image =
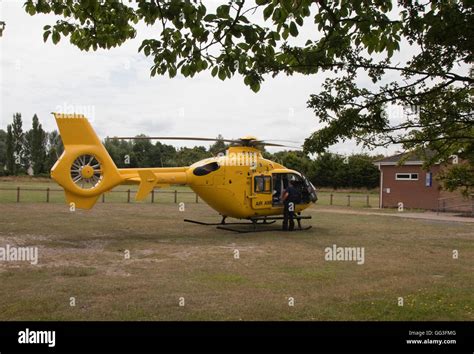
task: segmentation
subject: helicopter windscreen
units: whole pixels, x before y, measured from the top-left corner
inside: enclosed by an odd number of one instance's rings
[[[304,189],[303,190],[305,195],[307,195],[308,201],[315,203],[318,199],[315,187],[314,186],[308,179],[307,177],[303,176]]]

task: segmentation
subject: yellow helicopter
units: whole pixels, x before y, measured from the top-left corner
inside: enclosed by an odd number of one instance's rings
[[[294,207],[295,216],[300,230],[305,229],[301,225],[301,219],[309,219],[311,216],[302,216],[301,212],[317,200],[316,190],[309,180],[299,172],[288,169],[276,162],[263,158],[258,146],[285,146],[278,144],[265,142],[249,136],[234,140],[223,139],[231,145],[224,154],[202,160],[186,167],[138,168],[117,168],[115,164],[85,116],[76,114],[54,114],[64,146],[64,151],[51,170],[51,177],[64,188],[67,202],[78,208],[91,209],[101,195],[120,184],[139,184],[135,200],[142,200],[155,188],[162,188],[171,185],[187,185],[204,201],[222,216],[221,223],[208,223],[185,219],[186,221],[204,225],[219,225],[218,228],[237,232],[249,232],[227,227],[243,222],[226,223],[226,218],[247,219],[245,223],[253,226],[252,231],[257,231],[257,225],[273,223],[277,220],[282,220],[284,211],[282,195],[290,182],[299,192],[301,197]],[[147,137],[141,139],[179,139],[212,141],[217,139],[203,138],[191,138]],[[139,139],[141,138],[123,137],[122,139]]]

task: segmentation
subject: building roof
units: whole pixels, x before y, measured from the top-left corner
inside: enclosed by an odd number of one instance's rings
[[[423,165],[425,157],[430,157],[434,155],[434,151],[428,150],[423,152],[418,150],[414,151],[406,152],[390,156],[374,161],[374,165],[395,165],[399,164],[404,165]]]

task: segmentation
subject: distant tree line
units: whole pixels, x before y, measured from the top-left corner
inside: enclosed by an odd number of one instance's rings
[[[154,143],[150,140],[140,139],[136,140],[105,139],[104,145],[117,166],[121,168],[130,168],[151,167],[167,167],[188,166],[199,160],[213,156],[210,150],[203,146],[199,146],[191,148],[184,147],[176,149],[174,146],[165,144],[158,142]],[[142,134],[136,137],[147,137]]]
[[[280,163],[288,168],[296,170],[307,176],[316,187],[339,188],[376,188],[379,183],[379,172],[373,161],[383,156],[371,156],[367,154],[354,154],[349,156],[327,153],[320,155],[315,159],[311,159],[303,151],[282,151],[273,154],[263,150],[264,157]],[[7,131],[0,130],[0,167],[0,175],[19,175],[29,173],[41,176],[48,176],[50,170],[63,151],[63,146],[59,135],[57,131],[48,132],[44,131],[36,114],[33,117],[31,130],[23,131],[21,113],[16,113],[11,124],[7,126]],[[118,168],[162,167],[188,166],[199,160],[217,155],[220,152],[224,152],[227,147],[219,134],[215,143],[208,148],[203,146],[174,148],[174,146],[144,139],[134,140],[122,140],[114,138],[104,140],[104,144]],[[144,134],[138,137],[146,137]]]
[[[0,130],[0,175],[19,175],[29,173],[39,176],[44,176],[48,175],[51,168],[63,151],[62,143],[59,135],[56,130],[49,133],[44,131],[36,114],[33,116],[31,129],[24,131],[22,117],[20,113],[14,114],[12,123],[7,126],[7,131]]]
[[[325,153],[320,155],[315,159],[310,159],[306,154],[301,151],[285,151],[272,154],[268,154],[268,158],[272,159],[288,168],[296,170],[307,176],[316,187],[339,188],[365,188],[370,189],[378,187],[380,175],[378,169],[372,162],[383,157],[382,155],[373,156],[366,154],[353,154],[349,156],[344,156],[332,153]]]

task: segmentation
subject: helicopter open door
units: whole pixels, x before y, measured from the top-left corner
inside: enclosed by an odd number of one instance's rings
[[[273,190],[272,203],[273,207],[283,207],[283,202],[282,198],[284,190],[288,187],[288,182],[291,181],[296,189],[300,195],[298,204],[307,204],[311,202],[316,202],[317,198],[316,191],[314,187],[305,176],[299,175],[295,173],[282,172],[273,173],[272,182]]]
[[[254,175],[252,179],[252,189],[253,193],[252,204],[252,208],[257,209],[268,208],[272,206],[272,177],[270,173],[261,173],[263,174]]]

